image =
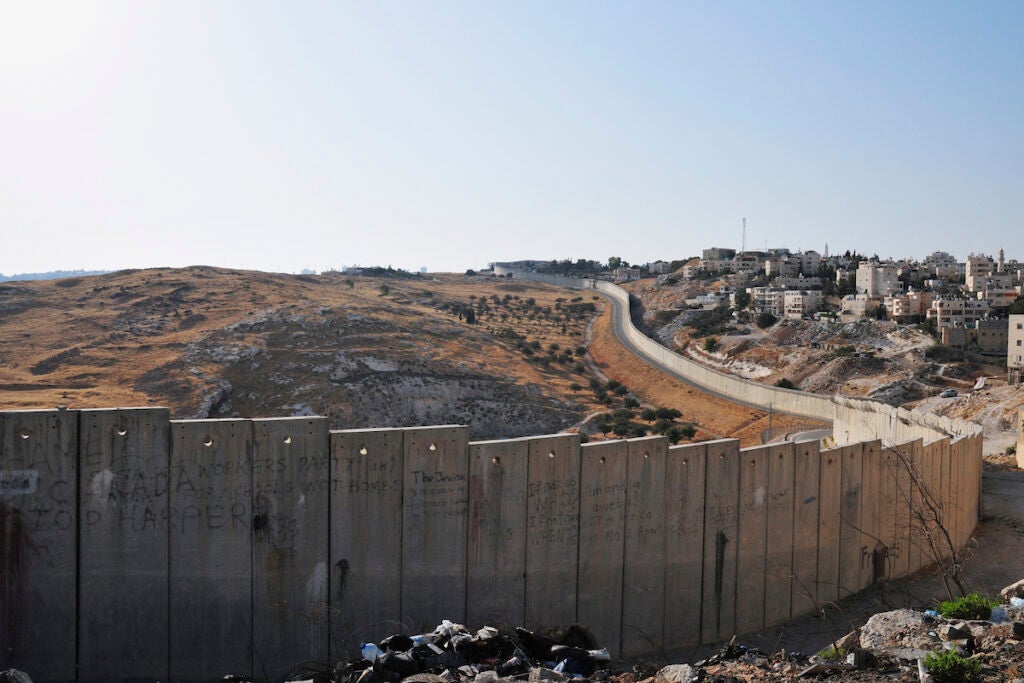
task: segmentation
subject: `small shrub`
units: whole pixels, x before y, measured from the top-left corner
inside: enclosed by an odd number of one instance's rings
[[[719,343],[717,338],[713,337],[709,337],[704,340],[704,350],[709,353],[713,353],[718,347]]]
[[[787,378],[782,378],[775,382],[774,386],[777,387],[787,389],[796,389],[795,385],[792,381]]]
[[[757,316],[756,323],[759,328],[764,329],[773,325],[778,321],[778,318],[772,313],[766,311],[761,313]]]
[[[655,410],[651,408],[647,408],[642,411],[641,415],[641,419],[649,422],[655,420],[657,416]]]
[[[847,654],[846,649],[839,647],[831,646],[818,652],[817,656],[823,660],[828,661],[844,661]]]
[[[583,387],[579,384],[574,382],[569,385],[569,389],[574,392],[579,392],[582,388]]]
[[[1011,445],[1006,448],[1005,453],[1007,455],[1015,455],[1017,451],[1017,449],[1016,445]]]
[[[635,408],[639,407],[640,403],[637,399],[628,396],[624,398],[623,405],[627,408]]]
[[[951,601],[941,601],[938,612],[946,619],[987,619],[991,614],[991,608],[1000,603],[978,593],[974,592],[970,594]]]
[[[977,660],[966,658],[951,650],[936,655],[931,653],[926,655],[924,662],[925,666],[932,677],[935,683],[974,683],[981,680],[981,664]]]

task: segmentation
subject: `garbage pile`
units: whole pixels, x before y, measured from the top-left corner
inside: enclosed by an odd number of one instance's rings
[[[511,634],[487,625],[473,633],[463,625],[445,620],[431,632],[412,636],[397,634],[385,638],[378,643],[361,644],[361,658],[349,661],[336,672],[338,683],[397,683],[416,677],[411,683],[490,683],[496,680],[524,676],[535,670],[557,673],[562,676],[540,676],[547,679],[576,678],[591,678],[597,671],[608,668],[611,658],[607,649],[600,648],[587,629],[576,623],[541,635],[517,626]]]

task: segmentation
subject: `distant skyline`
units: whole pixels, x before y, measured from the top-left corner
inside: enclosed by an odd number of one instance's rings
[[[0,273],[206,265],[292,272],[360,264],[459,272],[498,260],[621,257],[634,263],[690,257],[711,246],[739,248],[746,216],[748,248],[781,247],[919,259],[938,249],[963,259],[973,252],[1024,259],[1024,2],[646,2],[232,2],[0,2]]]

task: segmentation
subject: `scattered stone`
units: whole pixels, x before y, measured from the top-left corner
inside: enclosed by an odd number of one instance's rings
[[[694,668],[687,664],[673,664],[665,667],[658,671],[655,677],[655,681],[664,681],[668,683],[692,683],[698,679],[698,673]]]
[[[1005,601],[1009,602],[1011,598],[1015,597],[1020,598],[1024,598],[1024,579],[1004,588],[1000,591],[1000,595]]]
[[[922,613],[911,609],[901,609],[873,615],[861,629],[860,636],[860,648],[871,651],[877,656],[887,656],[905,658],[911,653],[907,650],[922,650],[931,651],[937,643],[937,638],[928,634],[929,626],[926,622]]]

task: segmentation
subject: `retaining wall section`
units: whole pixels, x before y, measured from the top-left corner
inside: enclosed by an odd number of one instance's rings
[[[357,655],[359,642],[431,629],[443,619],[539,629],[579,620],[613,653],[629,655],[716,641],[786,621],[879,580],[910,574],[966,543],[978,517],[981,462],[980,436],[908,441],[887,447],[877,439],[820,452],[816,442],[739,449],[736,439],[670,447],[663,437],[585,444],[574,434],[469,443],[466,426],[328,432],[325,418],[171,421],[163,408],[115,410],[0,412],[0,669],[21,668],[37,681],[150,680],[201,681],[236,673],[276,682],[301,661],[333,662]],[[938,545],[940,526],[950,531],[953,547]]]

